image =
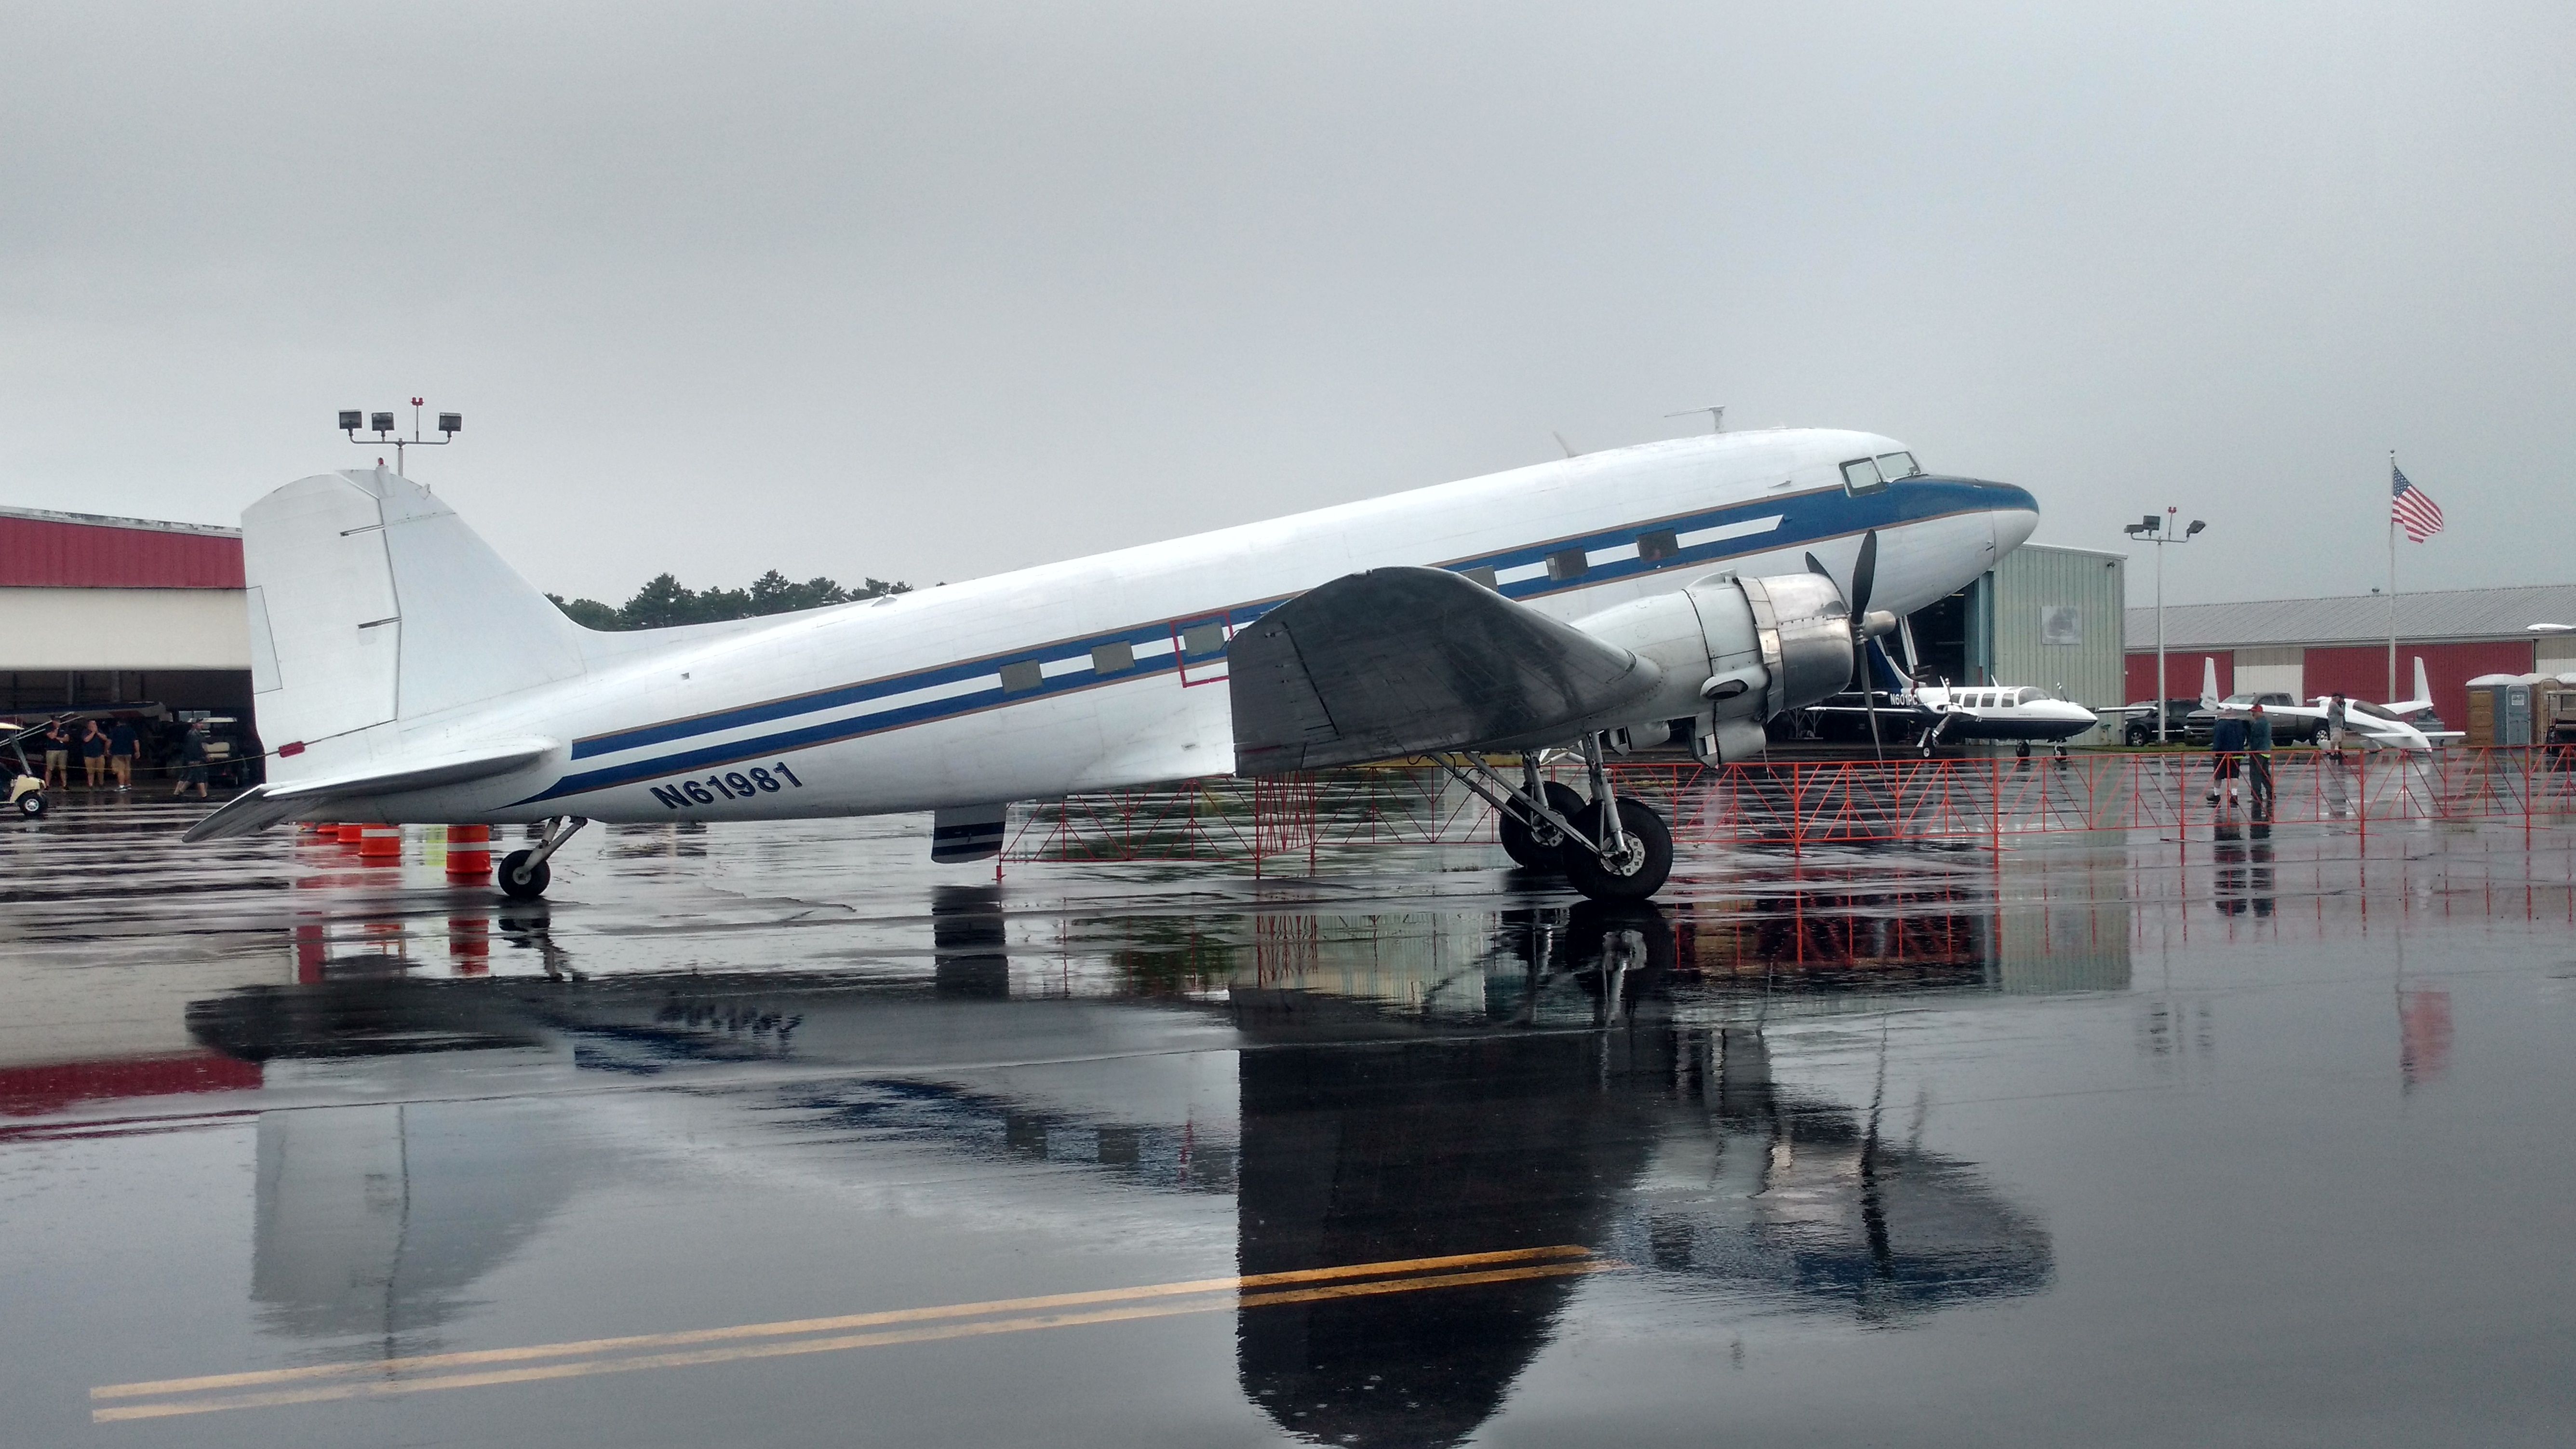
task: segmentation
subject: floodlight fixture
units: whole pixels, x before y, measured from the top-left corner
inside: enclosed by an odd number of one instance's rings
[[[2156,740],[2160,745],[2169,738],[2167,656],[2163,623],[2164,596],[2163,581],[2164,546],[2188,543],[2207,527],[2205,520],[2193,519],[2184,527],[2177,506],[2167,506],[2163,515],[2145,514],[2138,524],[2124,526],[2124,533],[2155,546],[2156,569],[2154,614],[2156,646]]]
[[[395,449],[395,472],[406,476],[407,450],[412,447],[435,447],[454,443],[463,426],[462,413],[442,412],[436,415],[437,428],[441,437],[424,438],[421,410],[426,404],[426,398],[414,397],[409,400],[414,409],[413,425],[408,438],[397,433],[397,414],[389,410],[364,413],[354,410],[339,410],[338,421],[353,443],[381,445],[389,441]],[[362,422],[377,435],[374,439],[359,439],[357,434]]]

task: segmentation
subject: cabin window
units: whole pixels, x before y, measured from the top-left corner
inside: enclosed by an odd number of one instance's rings
[[[1578,548],[1563,550],[1548,556],[1546,562],[1548,576],[1552,581],[1563,582],[1581,577],[1588,570],[1588,559],[1584,550]]]
[[[1181,640],[1185,655],[1193,659],[1213,655],[1223,650],[1226,641],[1223,625],[1212,621],[1191,626],[1182,631]]]
[[[1886,485],[1873,459],[1863,458],[1842,463],[1841,469],[1848,492],[1854,495],[1877,491]]]
[[[1033,661],[1019,661],[1001,666],[999,673],[1002,686],[1006,693],[1024,693],[1038,691],[1044,683],[1040,664]]]
[[[1135,662],[1134,649],[1127,642],[1114,642],[1094,647],[1091,651],[1091,661],[1094,674],[1105,675],[1123,672],[1133,668]]]
[[[1466,569],[1460,571],[1462,577],[1490,589],[1499,589],[1496,569],[1490,565]]]
[[[1641,534],[1637,541],[1638,555],[1641,561],[1651,564],[1676,556],[1680,551],[1677,532],[1670,530],[1655,530]]]
[[[1894,480],[1921,476],[1923,472],[1910,453],[1905,450],[1877,456],[1874,461],[1882,478]]]

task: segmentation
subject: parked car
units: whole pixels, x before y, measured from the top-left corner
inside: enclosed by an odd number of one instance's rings
[[[2141,747],[2156,741],[2158,723],[2156,702],[2146,701],[2124,706],[2122,713],[2126,719],[2122,731],[2124,742],[2131,747]],[[2198,701],[2189,697],[2164,700],[2164,726],[2169,743],[2188,739],[2187,717],[2198,708]]]

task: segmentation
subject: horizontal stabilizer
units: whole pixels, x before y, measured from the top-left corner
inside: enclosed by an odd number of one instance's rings
[[[501,775],[535,762],[556,748],[554,740],[517,741],[399,762],[385,768],[288,783],[258,786],[233,799],[188,830],[182,839],[190,843],[253,834],[325,800],[395,795]]]
[[[1275,774],[1438,751],[1556,741],[1655,692],[1663,673],[1654,663],[1443,569],[1390,567],[1342,577],[1291,599],[1236,635],[1227,652],[1237,772],[1250,775]]]

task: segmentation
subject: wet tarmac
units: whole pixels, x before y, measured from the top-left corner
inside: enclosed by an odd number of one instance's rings
[[[2576,859],[2566,825],[2344,829],[2243,822],[1988,847],[1695,851],[1657,908],[1600,909],[1476,846],[1380,846],[1327,854],[1311,877],[1206,863],[931,867],[918,820],[590,830],[557,858],[553,899],[528,907],[444,882],[434,844],[389,867],[289,835],[183,849],[175,806],[73,806],[0,833],[0,1435],[11,1445],[1980,1444],[2560,1444],[2576,1434]]]

